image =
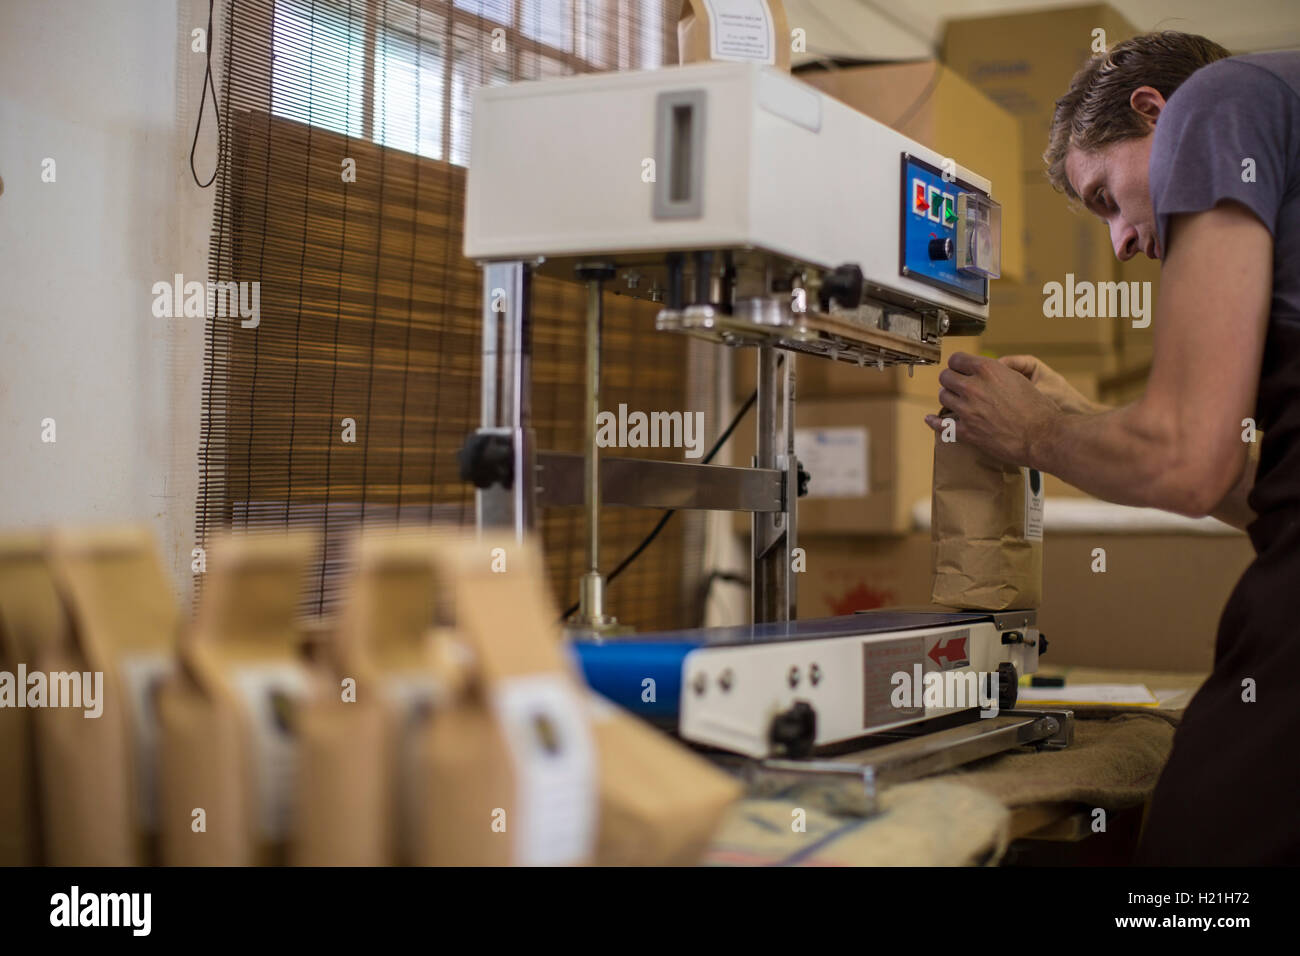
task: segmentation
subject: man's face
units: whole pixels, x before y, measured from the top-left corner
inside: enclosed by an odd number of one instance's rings
[[[1123,140],[1092,151],[1085,151],[1072,147],[1066,155],[1065,170],[1071,185],[1089,210],[1106,222],[1117,259],[1127,260],[1141,253],[1153,259],[1160,259],[1163,252],[1157,240],[1154,215],[1148,188],[1148,168],[1153,136],[1149,133],[1143,136]]]

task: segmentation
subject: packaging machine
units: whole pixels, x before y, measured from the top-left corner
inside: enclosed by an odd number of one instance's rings
[[[483,267],[482,423],[461,452],[462,475],[477,485],[478,524],[528,534],[541,507],[582,502],[587,512],[587,562],[578,611],[568,622],[579,661],[593,687],[632,710],[670,724],[687,740],[753,757],[806,756],[882,730],[914,725],[970,707],[890,706],[890,679],[899,671],[967,673],[997,682],[1001,714],[1013,705],[1017,676],[1035,670],[1041,645],[1033,608],[1007,615],[923,612],[857,615],[824,621],[796,621],[798,463],[794,451],[796,362],[781,355],[853,363],[867,376],[887,366],[937,363],[943,335],[977,335],[988,321],[988,285],[999,274],[1000,214],[989,180],[778,70],[754,64],[708,63],[643,72],[582,75],[478,90],[475,101],[463,252]],[[751,468],[598,456],[596,449],[603,291],[617,283],[618,291],[660,304],[656,328],[756,351],[756,453]],[[601,503],[654,508],[739,510],[752,513],[752,620],[748,627],[622,637],[604,602],[598,518]],[[586,284],[586,451],[581,457],[536,449],[529,419],[529,283],[539,273]],[[1029,715],[1015,733],[1061,743],[1069,726]]]

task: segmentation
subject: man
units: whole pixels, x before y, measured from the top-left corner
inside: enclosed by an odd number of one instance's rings
[[[956,418],[956,437],[1006,461],[1047,471],[1104,500],[1198,516],[1213,514],[1248,531],[1257,555],[1228,600],[1217,633],[1214,671],[1186,711],[1151,805],[1137,860],[1149,864],[1256,864],[1300,861],[1300,616],[1292,603],[1300,589],[1300,52],[1234,56],[1206,39],[1174,32],[1139,36],[1088,62],[1058,102],[1046,158],[1052,183],[1105,221],[1121,261],[1140,253],[1162,260],[1159,303],[1153,322],[1153,363],[1145,394],[1130,406],[1108,410],[1086,401],[1047,366],[1028,355],[991,359],[958,352],[940,376],[940,401]],[[1248,453],[1253,435],[1249,418],[1263,434],[1257,466]]]

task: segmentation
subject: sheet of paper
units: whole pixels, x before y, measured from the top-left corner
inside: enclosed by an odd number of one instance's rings
[[[1074,684],[1061,687],[1024,687],[1019,689],[1018,703],[1055,704],[1136,706],[1158,706],[1159,700],[1143,684]]]
[[[824,428],[796,428],[794,440],[795,454],[810,476],[808,498],[860,497],[869,494],[869,433],[865,427],[828,427]]]
[[[775,62],[774,43],[774,22],[767,4],[764,0],[704,0],[711,25],[711,58],[715,60],[755,60],[771,64]]]

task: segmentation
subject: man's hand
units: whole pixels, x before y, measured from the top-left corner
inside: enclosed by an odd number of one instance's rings
[[[1061,375],[1039,359],[1031,355],[1010,355],[1001,357],[999,361],[1021,373],[1058,407],[1063,412],[1079,414],[1095,413],[1106,410],[1107,407],[1088,399],[1079,392]]]
[[[940,373],[939,401],[956,419],[956,440],[969,443],[992,457],[1014,465],[1033,465],[1032,450],[1041,437],[1050,433],[1062,413],[1054,401],[1042,392],[1021,372],[995,359],[958,352],[950,357],[947,369]],[[925,420],[935,432],[943,429],[943,415],[928,415]]]

